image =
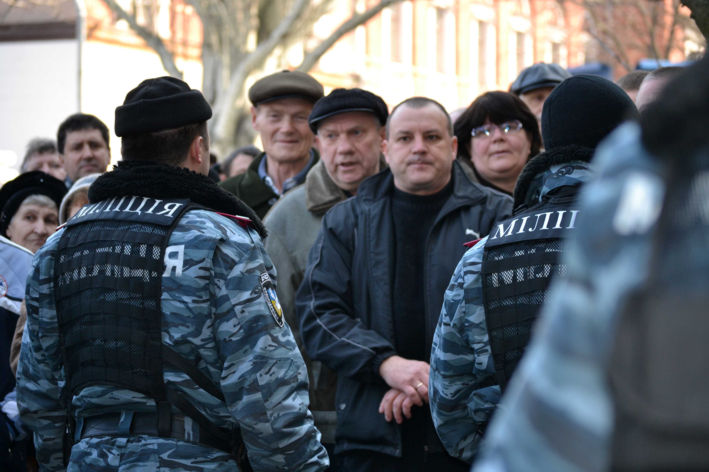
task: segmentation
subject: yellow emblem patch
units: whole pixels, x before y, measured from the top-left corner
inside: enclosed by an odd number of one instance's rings
[[[284,322],[282,308],[278,299],[275,288],[267,272],[265,272],[260,275],[260,284],[265,301],[274,320],[279,327],[284,327]]]

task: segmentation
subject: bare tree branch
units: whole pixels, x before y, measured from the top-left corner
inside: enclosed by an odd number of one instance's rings
[[[354,15],[333,32],[329,37],[324,40],[314,49],[307,53],[297,70],[307,72],[312,68],[322,56],[326,52],[343,36],[353,30],[358,26],[364,23],[381,12],[385,8],[403,0],[382,0],[382,1],[361,14]]]
[[[120,18],[126,21],[134,32],[144,40],[158,55],[165,70],[173,77],[182,78],[183,75],[176,65],[174,57],[160,37],[141,25],[136,21],[135,17],[129,14],[114,0],[103,0],[110,10],[116,14]]]
[[[234,130],[236,119],[235,114],[223,113],[224,107],[233,107],[243,88],[249,74],[262,65],[284,36],[308,5],[308,0],[297,0],[289,13],[273,31],[267,40],[259,44],[254,51],[244,58],[232,72],[231,79],[227,91],[220,102],[214,104],[216,120],[213,128],[216,135],[223,136]]]

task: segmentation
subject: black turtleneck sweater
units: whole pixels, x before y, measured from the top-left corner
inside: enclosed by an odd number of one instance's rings
[[[424,263],[427,238],[439,212],[452,193],[452,180],[440,191],[434,195],[420,196],[406,193],[394,188],[392,203],[392,209],[394,224],[395,249],[392,305],[395,339],[395,346],[397,354],[405,358],[426,361],[425,330],[424,287]]]

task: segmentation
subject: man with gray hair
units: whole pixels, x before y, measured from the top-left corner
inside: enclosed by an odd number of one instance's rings
[[[37,170],[44,172],[60,180],[66,179],[66,172],[59,157],[56,144],[53,140],[45,138],[34,138],[28,143],[26,152],[24,156],[20,170],[23,173],[29,172]]]

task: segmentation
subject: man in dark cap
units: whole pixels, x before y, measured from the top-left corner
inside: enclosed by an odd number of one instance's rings
[[[588,75],[569,78],[555,88],[545,102],[542,117],[542,135],[546,150],[530,160],[519,177],[514,194],[514,212],[512,217],[497,224],[491,232],[464,255],[454,272],[444,299],[434,338],[431,356],[430,397],[432,414],[438,435],[448,451],[454,456],[470,462],[474,460],[489,420],[528,342],[532,325],[542,305],[550,279],[565,272],[565,266],[559,263],[562,239],[575,232],[579,211],[574,198],[582,184],[592,177],[591,159],[597,144],[627,118],[638,114],[633,102],[621,88],[604,78]]]
[[[89,189],[89,202],[50,239],[39,253],[28,283],[27,325],[18,368],[18,396],[21,418],[33,431],[41,468],[60,470],[66,462],[70,471],[124,469],[213,471],[246,469],[246,455],[255,470],[323,470],[329,462],[308,409],[306,369],[289,328],[284,322],[272,280],[275,272],[260,240],[266,232],[248,207],[208,179],[209,145],[206,122],[213,112],[201,93],[176,78],[164,77],[144,81],[127,94],[124,104],[116,109],[116,134],[122,137],[123,161],[111,172],[100,176]]]
[[[253,128],[259,133],[264,152],[254,160],[245,173],[226,180],[219,185],[240,198],[256,212],[259,217],[263,217],[279,197],[304,181],[307,173],[319,159],[318,153],[312,148],[313,136],[308,126],[308,117],[315,102],[323,96],[323,86],[309,75],[298,71],[289,71],[285,70],[262,78],[253,84],[248,93],[252,105],[251,112]]]
[[[567,70],[555,63],[537,63],[522,70],[510,87],[510,91],[519,97],[530,109],[535,116],[540,121],[544,102],[554,88],[556,86],[571,75]]]
[[[356,89],[336,89],[316,102],[309,118],[310,127],[315,135],[315,144],[322,158],[307,175],[305,183],[283,197],[272,209],[263,222],[270,233],[265,242],[266,249],[276,267],[279,280],[277,290],[286,318],[301,346],[295,315],[295,293],[303,278],[308,253],[316,238],[324,215],[335,204],[355,194],[360,183],[366,178],[376,173],[385,166],[381,150],[388,110],[384,100],[367,90]],[[309,369],[311,406],[318,429],[323,433],[323,443],[334,445],[336,412],[334,407],[335,377],[332,371],[304,356]]]

